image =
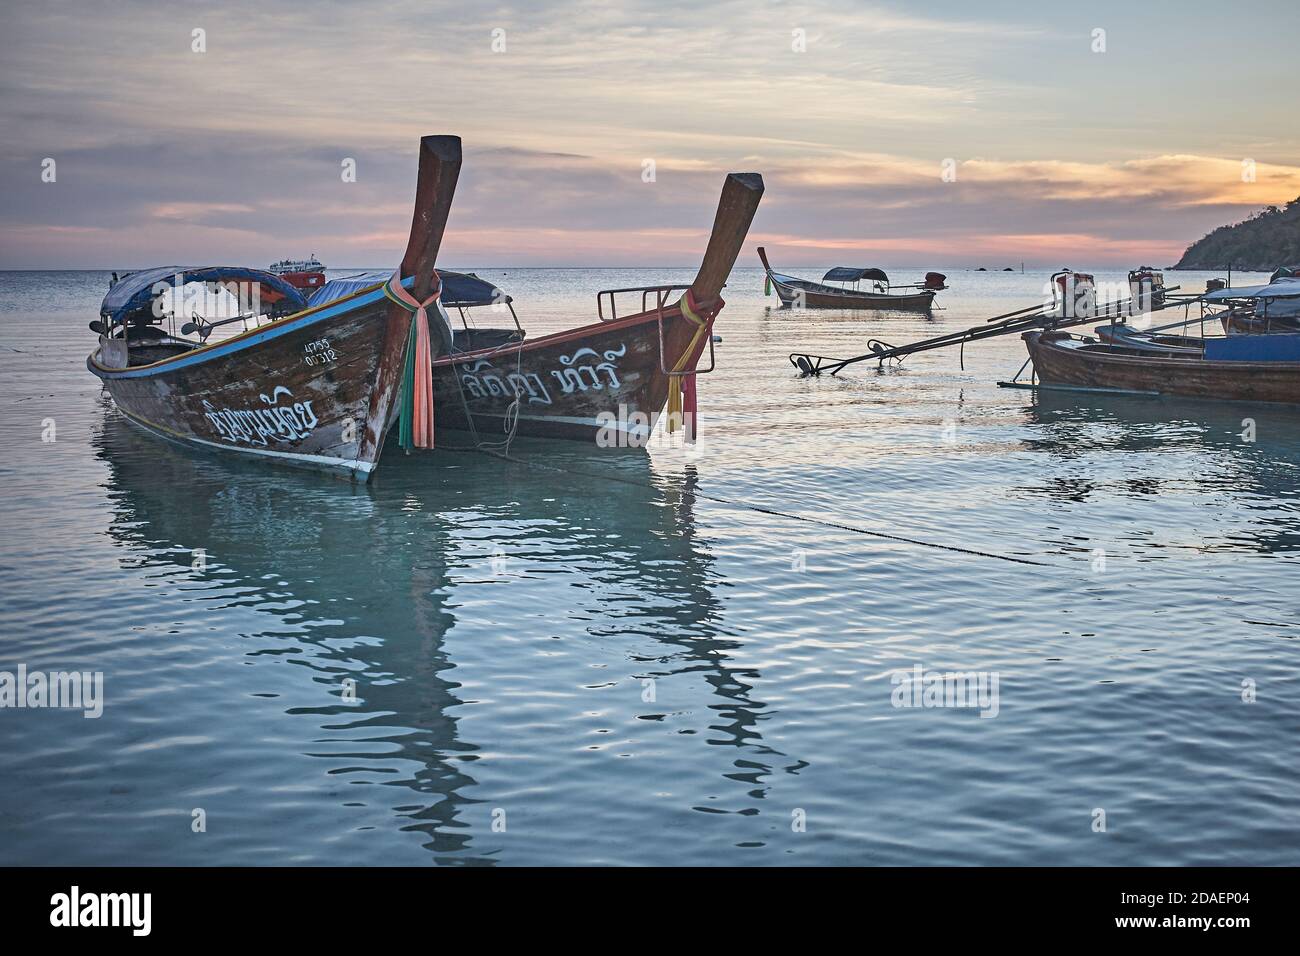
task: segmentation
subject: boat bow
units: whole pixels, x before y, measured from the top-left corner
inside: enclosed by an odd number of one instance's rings
[[[268,323],[261,312],[235,318],[245,321],[246,331],[221,341],[197,342],[164,335],[155,328],[169,319],[152,315],[152,309],[124,325],[91,324],[100,334],[100,346],[87,360],[88,369],[102,380],[120,411],[135,423],[156,434],[190,445],[238,452],[293,465],[313,467],[365,480],[378,462],[388,425],[395,410],[411,331],[412,314],[374,288],[344,300],[309,307],[282,317],[272,308]],[[426,300],[437,288],[435,264],[461,165],[458,137],[432,136],[423,138],[411,234],[399,274],[408,277],[414,294]],[[280,280],[266,274],[261,285]]]

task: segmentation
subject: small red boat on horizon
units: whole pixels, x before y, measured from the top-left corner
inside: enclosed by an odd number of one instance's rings
[[[321,288],[326,284],[325,267],[313,253],[305,260],[294,260],[284,259],[269,266],[267,271],[279,276],[296,288],[309,291]]]

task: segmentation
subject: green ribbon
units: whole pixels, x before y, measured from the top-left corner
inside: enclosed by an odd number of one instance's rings
[[[413,430],[414,412],[414,390],[417,324],[412,320],[410,326],[400,393],[399,394],[399,446],[409,452],[414,446]]]

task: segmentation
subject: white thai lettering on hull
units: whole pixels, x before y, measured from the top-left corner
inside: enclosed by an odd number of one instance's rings
[[[460,372],[467,399],[524,398],[531,404],[553,405],[554,400],[544,380],[547,373],[555,378],[565,395],[608,388],[611,392],[621,387],[617,361],[627,353],[626,345],[621,343],[619,347],[599,353],[585,346],[571,355],[558,356],[562,369],[545,369],[541,372],[505,371],[498,369],[488,360],[482,359]]]
[[[242,443],[266,447],[272,439],[278,442],[296,442],[310,435],[319,422],[310,401],[279,405],[281,397],[293,398],[292,393],[286,386],[276,385],[270,396],[262,394],[258,397],[268,407],[251,409],[216,408],[206,399],[202,401],[205,411],[205,416],[215,429],[222,440],[236,444]]]
[[[608,350],[603,353],[604,361],[580,363],[579,359],[587,357],[597,360],[602,358],[601,354],[590,348],[583,347],[570,356],[561,355],[559,361],[565,368],[561,370],[552,370],[551,374],[558,380],[564,393],[570,394],[578,390],[585,391],[592,389],[598,390],[605,387],[600,378],[600,373],[604,372],[608,378],[608,385],[611,390],[619,388],[621,384],[617,374],[617,359],[626,354],[626,345],[620,344],[619,348]]]
[[[536,373],[511,372],[505,373],[493,366],[489,361],[484,359],[477,362],[462,373],[462,382],[468,391],[467,398],[480,399],[487,397],[499,397],[512,395],[516,398],[527,396],[529,404],[552,404],[552,399],[544,383]]]

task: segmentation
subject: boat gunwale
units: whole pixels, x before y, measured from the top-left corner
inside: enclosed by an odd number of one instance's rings
[[[467,360],[487,357],[491,355],[557,344],[570,339],[584,337],[595,330],[620,330],[635,325],[642,324],[661,315],[664,319],[681,318],[682,314],[679,306],[675,304],[661,310],[653,309],[610,320],[599,320],[584,325],[560,330],[535,338],[528,338],[498,346],[489,346],[472,351],[465,351],[439,356],[433,360],[433,366],[453,366]]]

